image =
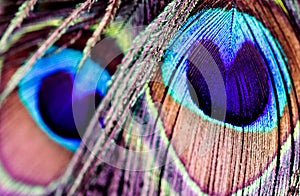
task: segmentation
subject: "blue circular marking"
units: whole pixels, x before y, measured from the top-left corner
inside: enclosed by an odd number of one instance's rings
[[[225,69],[229,69],[236,57],[239,50],[246,42],[254,45],[260,53],[269,69],[268,73],[269,77],[270,93],[266,107],[256,120],[248,125],[238,126],[225,122],[226,126],[234,128],[239,131],[254,132],[252,131],[265,132],[271,131],[278,124],[277,107],[281,117],[287,102],[286,92],[284,82],[287,86],[289,94],[290,92],[291,81],[287,69],[287,65],[284,54],[277,40],[273,37],[268,29],[263,26],[256,18],[245,13],[240,12],[233,8],[232,10],[216,9],[210,9],[201,11],[188,19],[174,37],[169,44],[165,54],[164,61],[162,65],[162,77],[164,84],[169,86],[169,93],[175,100],[199,115],[204,119],[208,120],[215,123],[224,124],[224,122],[214,119],[204,113],[193,100],[189,91],[187,74],[188,68],[187,64],[191,49],[195,43],[199,43],[204,40],[209,40],[216,44],[219,50],[220,56],[224,64]],[[274,88],[277,94],[278,106],[276,104]],[[275,84],[274,86],[271,82],[271,76]]]
[[[53,132],[44,122],[39,112],[38,103],[38,99],[39,85],[44,78],[58,71],[64,71],[75,75],[76,71],[76,67],[81,59],[83,53],[72,49],[64,49],[58,53],[50,54],[58,48],[52,46],[47,52],[47,56],[44,57],[37,61],[30,71],[25,75],[18,85],[19,89],[19,95],[21,100],[31,115],[38,125],[50,138],[71,151],[75,151],[78,147],[80,143],[80,139],[64,138]],[[88,58],[80,71],[76,75],[76,81],[74,81],[73,97],[81,97],[87,94],[97,91],[103,96],[106,94],[111,77],[109,73],[89,58]]]

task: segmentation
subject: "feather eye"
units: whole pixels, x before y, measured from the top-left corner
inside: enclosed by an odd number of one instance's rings
[[[106,70],[89,58],[85,62],[81,70],[77,72],[77,66],[82,56],[82,52],[72,49],[64,49],[60,50],[56,47],[52,47],[43,58],[37,61],[30,71],[23,77],[18,86],[18,91],[13,93],[1,108],[1,123],[0,127],[1,143],[0,153],[1,163],[1,183],[5,191],[26,194],[42,194],[46,192],[45,187],[52,186],[58,182],[58,178],[62,174],[72,155],[71,151],[75,151],[78,147],[85,130],[97,106],[106,93],[111,76]],[[16,191],[20,189],[24,191]]]
[[[166,86],[169,85],[169,91],[175,101],[197,113],[205,118],[204,113],[207,116],[216,116],[220,120],[237,127],[243,127],[245,131],[265,131],[272,130],[277,124],[278,119],[276,119],[278,109],[281,117],[287,102],[286,93],[289,93],[291,84],[287,69],[287,64],[285,60],[285,56],[277,42],[266,28],[259,22],[255,18],[234,9],[226,11],[219,9],[208,10],[191,17],[174,38],[167,50],[164,62],[161,69],[163,81]],[[205,28],[205,26],[212,26],[217,27],[215,31]],[[221,19],[223,24],[218,21]],[[195,97],[191,97],[193,93]]]
[[[19,83],[19,94],[22,101],[30,112],[33,118],[46,133],[54,140],[68,149],[74,151],[76,150],[87,126],[94,112],[93,112],[106,92],[110,78],[109,73],[91,60],[87,59],[81,70],[77,72],[77,66],[82,56],[81,52],[70,49],[64,49],[55,54],[50,54],[37,62],[30,71]],[[54,51],[54,46],[49,50]]]
[[[167,118],[164,122],[165,126],[174,123],[172,119],[177,118],[177,123],[184,124],[189,124],[191,118],[196,118],[198,122],[198,128],[191,126],[184,127],[176,126],[171,130],[166,129],[169,137],[186,129],[191,130],[195,129],[202,135],[194,137],[192,133],[188,133],[197,147],[201,149],[187,147],[188,150],[181,152],[175,144],[176,151],[191,178],[197,184],[201,187],[201,192],[214,193],[224,195],[228,194],[230,190],[219,183],[223,182],[233,182],[231,191],[236,192],[242,187],[255,187],[255,176],[264,175],[260,172],[267,169],[278,149],[270,146],[266,141],[270,140],[276,143],[274,137],[279,129],[281,118],[287,118],[289,114],[285,112],[288,107],[288,99],[291,89],[291,81],[288,71],[286,57],[277,40],[273,37],[268,29],[254,17],[233,8],[228,10],[216,9],[205,10],[190,17],[180,30],[168,47],[160,72],[164,86],[168,86],[168,92],[165,99],[160,93],[164,91],[154,85],[152,93],[157,101],[169,100],[164,106],[167,114],[174,109],[167,109],[167,105],[178,105],[179,112],[175,116]],[[221,172],[232,170],[235,164],[234,157],[228,155],[232,149],[240,155],[241,163],[246,167],[236,170],[244,170],[246,174],[227,174]],[[219,155],[218,159],[227,160],[228,165],[220,161],[214,166],[204,160],[212,160],[214,155],[213,151],[217,151]],[[290,133],[290,129],[286,129],[280,134],[279,145],[283,145]],[[223,174],[218,176],[206,178],[200,175],[204,172],[213,172],[210,167]],[[222,139],[224,143],[215,142],[215,137]],[[201,130],[202,126],[210,126],[213,128]],[[210,180],[214,181],[215,187],[211,187]],[[197,155],[193,158],[189,151]],[[250,161],[252,166],[247,165],[246,161]],[[206,28],[207,26],[216,27],[212,29]],[[258,169],[254,169],[252,165],[256,165]],[[253,146],[253,141],[259,146]],[[236,180],[243,177],[243,181]],[[242,152],[247,148],[247,153]],[[250,152],[252,157],[247,157]],[[242,143],[234,143],[238,140]],[[251,148],[246,147],[251,144]]]

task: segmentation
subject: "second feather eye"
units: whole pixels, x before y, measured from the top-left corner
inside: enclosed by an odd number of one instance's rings
[[[195,112],[207,119],[216,122],[222,121],[238,129],[246,126],[251,130],[271,131],[277,124],[277,110],[281,116],[287,101],[286,94],[289,94],[290,84],[285,57],[281,49],[279,44],[269,31],[257,19],[245,13],[240,12],[235,9],[228,10],[216,9],[205,10],[189,18],[179,31],[171,42],[165,54],[165,58],[162,68],[162,77],[165,85],[170,86],[169,92],[175,100]]]
[[[21,81],[19,85],[19,95],[23,103],[42,130],[46,132],[49,137],[66,148],[72,151],[76,150],[80,142],[84,132],[98,104],[106,93],[110,76],[108,72],[90,59],[87,59],[84,65],[80,71],[76,73],[76,68],[82,56],[81,52],[71,49],[66,49],[56,52],[57,47],[52,47],[43,58],[39,60],[29,72]]]

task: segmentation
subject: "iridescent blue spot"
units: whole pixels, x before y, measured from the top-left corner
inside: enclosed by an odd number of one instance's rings
[[[268,79],[268,70],[260,54],[251,42],[245,42],[239,51],[237,52],[235,60],[228,66],[224,65],[220,55],[218,46],[211,41],[206,41],[202,40],[197,44],[201,44],[212,56],[223,78],[224,82],[227,100],[226,107],[226,115],[225,122],[235,125],[242,126],[250,124],[256,120],[266,107],[270,93],[270,87]],[[206,115],[211,116],[211,99],[210,93],[214,94],[218,97],[222,98],[223,96],[217,87],[209,89],[206,81],[207,79],[202,75],[201,71],[204,70],[212,73],[211,67],[207,66],[206,59],[202,58],[198,55],[197,46],[195,46],[190,55],[186,64],[187,68],[187,78],[190,82],[188,84],[190,92],[195,92],[195,96],[192,96],[193,101],[198,103],[200,108]],[[220,99],[217,99],[217,105],[221,105]]]
[[[77,130],[84,130],[88,125],[89,121],[92,117],[93,113],[93,109],[98,106],[102,98],[99,92],[92,93],[85,95],[79,99],[73,101],[72,99],[73,83],[74,79],[71,73],[66,72],[62,71],[58,71],[42,79],[38,93],[38,107],[42,118],[49,128],[58,135],[67,138],[76,138],[80,140],[81,136]],[[73,105],[80,105],[79,109],[76,114],[79,121],[75,124]]]
[[[94,112],[96,107],[100,102],[102,98],[106,93],[110,79],[108,72],[88,58],[81,70],[76,74],[76,68],[82,56],[81,52],[71,49],[65,49],[57,53],[51,53],[57,48],[53,47],[47,51],[47,55],[38,61],[24,77],[19,84],[19,94],[22,101],[34,119],[43,131],[52,139],[67,148],[73,151],[77,149],[81,141],[81,137],[89,122]]]
[[[287,63],[282,50],[279,44],[267,29],[256,18],[245,13],[238,12],[236,9],[227,10],[217,9],[208,9],[200,12],[189,18],[169,44],[167,49],[162,67],[162,75],[163,81],[169,88],[168,93],[172,96],[174,100],[200,115],[205,119],[215,123],[224,123],[228,126],[240,131],[257,131],[264,132],[272,130],[277,125],[279,116],[277,110],[282,115],[287,102],[287,93],[289,93],[291,84],[287,69]],[[288,87],[285,89],[284,83]]]

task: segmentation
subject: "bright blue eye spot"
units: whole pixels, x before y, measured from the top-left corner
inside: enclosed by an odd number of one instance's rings
[[[84,130],[88,125],[89,121],[92,117],[93,113],[93,109],[98,106],[102,98],[102,96],[97,92],[84,95],[79,99],[72,100],[72,94],[74,77],[69,73],[61,71],[58,71],[44,78],[41,82],[38,93],[38,107],[42,118],[49,128],[58,135],[59,135],[65,138],[75,138],[80,139],[81,136],[79,135],[78,130]],[[73,105],[80,105],[79,109],[76,114],[78,117],[77,123],[75,123],[74,114],[73,115],[74,110]],[[93,98],[95,105],[92,104]]]
[[[73,151],[77,149],[79,145],[85,129],[88,125],[90,119],[91,119],[96,107],[106,93],[110,79],[111,78],[107,71],[102,68],[90,59],[87,60],[81,70],[76,74],[76,68],[82,56],[81,52],[70,49],[65,49],[57,53],[49,54],[57,48],[53,47],[48,50],[48,55],[39,60],[25,76],[19,84],[19,94],[22,101],[34,119],[43,131],[52,139],[68,149]]]
[[[291,84],[284,55],[279,44],[265,27],[260,22],[250,15],[234,10],[211,9],[205,10],[189,18],[170,43],[165,54],[164,62],[162,66],[162,76],[164,84],[170,87],[168,92],[172,96],[174,100],[200,115],[204,118],[212,122],[219,123],[225,122],[228,126],[232,126],[241,131],[270,131],[277,125],[278,119],[278,112],[282,115],[287,102],[287,93],[289,93]]]
[[[224,89],[226,93],[227,100],[225,121],[234,125],[243,126],[249,124],[257,119],[259,115],[263,112],[266,107],[270,93],[270,87],[268,81],[268,75],[267,68],[262,58],[259,53],[251,42],[245,42],[236,55],[235,59],[227,70],[220,56],[219,49],[212,41],[201,40],[199,44],[207,50],[212,57],[224,81],[226,82],[221,84],[226,86]],[[214,75],[210,74],[212,77],[202,74],[203,70],[210,73],[214,72],[211,66],[207,66],[206,58],[202,58],[198,53],[197,47],[196,45],[189,57],[190,60],[186,61],[187,73],[187,79],[191,82],[187,84],[190,92],[195,92],[195,96],[192,96],[193,101],[199,104],[199,108],[207,115],[211,115],[211,110],[212,106],[210,98],[212,94],[218,98],[223,98],[224,96],[217,86],[209,89],[206,80],[209,79],[214,81]],[[221,101],[217,100],[218,107],[221,107]],[[256,56],[253,59],[251,55]]]

